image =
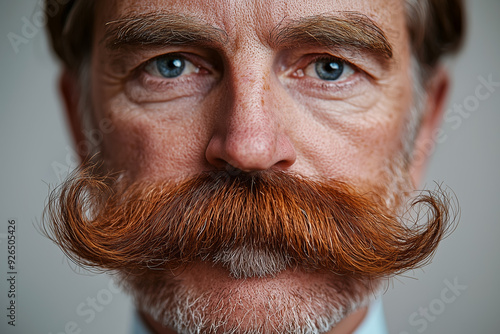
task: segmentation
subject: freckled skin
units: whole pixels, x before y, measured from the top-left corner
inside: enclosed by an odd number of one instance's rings
[[[128,0],[105,0],[97,2],[91,70],[92,104],[95,119],[110,118],[116,130],[104,137],[102,148],[107,167],[112,170],[124,171],[135,180],[181,179],[204,171],[225,168],[228,164],[246,171],[280,169],[304,175],[343,179],[358,185],[380,177],[401,147],[401,137],[412,100],[412,79],[409,73],[410,58],[403,3],[398,0],[311,0],[212,0],[208,6],[206,0],[154,0],[150,1]],[[329,49],[297,46],[294,50],[274,49],[266,41],[269,32],[279,24],[288,20],[322,14],[334,15],[343,11],[357,11],[370,17],[385,33],[394,51],[394,60],[391,67],[384,70],[366,57],[353,57],[354,65],[364,70],[349,79],[349,87],[325,98],[329,86],[293,74],[293,63],[280,63],[281,59],[294,59],[298,62],[309,54],[329,54]],[[129,55],[138,59],[130,69],[121,68],[119,75],[109,60],[109,51],[101,43],[106,23],[133,12],[143,13],[164,11],[193,16],[227,32],[227,43],[213,52],[217,57],[196,48],[186,49],[166,46],[164,50],[145,51],[143,56]],[[156,86],[158,90],[177,89],[176,93],[184,96],[169,101],[151,103],[132,101],[131,94],[146,102],[151,94],[133,80],[132,70],[152,58],[171,52],[187,52],[196,54],[209,63],[219,61],[223,70],[210,70],[210,74]],[[203,291],[204,285],[198,278],[201,272],[210,279],[210,287],[234,284],[216,269],[196,266],[179,274],[178,279]],[[295,285],[320,283],[325,277],[311,273],[305,276],[284,273],[285,278],[271,284],[284,289],[290,279]],[[363,309],[345,318],[331,333],[352,333],[367,311]],[[248,291],[256,292],[260,285],[249,282]],[[158,332],[172,333],[150,320]],[[143,84],[156,79],[147,78]]]
[[[411,100],[411,86],[407,71],[409,57],[405,34],[393,31],[404,31],[403,10],[398,1],[315,1],[314,3],[301,1],[274,1],[263,6],[260,1],[213,1],[208,9],[204,1],[150,1],[146,3],[137,1],[99,1],[95,41],[99,41],[103,31],[103,24],[118,17],[132,8],[139,12],[159,8],[166,8],[173,12],[193,15],[228,32],[228,44],[220,53],[224,61],[224,76],[217,86],[204,96],[202,102],[187,99],[151,106],[132,106],[120,90],[120,83],[110,85],[99,79],[99,74],[107,70],[98,62],[93,63],[93,82],[95,101],[107,101],[107,106],[100,102],[95,103],[98,117],[106,115],[120,123],[125,113],[135,121],[125,123],[105,143],[105,150],[113,169],[125,169],[138,177],[177,178],[220,166],[221,159],[245,170],[273,168],[285,168],[301,174],[340,177],[355,181],[368,179],[385,166],[386,158],[399,149],[402,124]],[[355,10],[370,16],[385,30],[395,50],[395,66],[381,76],[376,85],[365,89],[363,96],[337,101],[320,101],[310,98],[295,98],[293,89],[287,88],[273,64],[280,50],[274,50],[262,43],[263,36],[284,19],[334,12],[344,10]],[[172,110],[190,110],[189,116],[171,123]],[[97,45],[94,50],[94,59],[103,59],[105,51]],[[368,110],[363,104],[367,99],[372,102]],[[390,6],[394,11],[379,10]],[[140,159],[130,159],[131,155]],[[169,113],[161,112],[168,108]]]

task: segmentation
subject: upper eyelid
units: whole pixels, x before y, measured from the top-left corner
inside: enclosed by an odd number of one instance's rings
[[[287,67],[296,69],[304,69],[311,64],[319,60],[324,59],[335,59],[344,63],[352,67],[353,69],[363,71],[356,63],[357,63],[356,59],[352,60],[339,52],[329,51],[323,52],[325,51],[312,52],[308,53],[299,51],[300,53],[290,55],[292,59],[295,58],[294,60],[288,60],[284,59],[284,65]]]
[[[307,60],[307,62],[303,65],[298,66],[292,71],[294,72],[298,70],[304,70],[316,62],[323,59],[329,59],[327,58],[335,59],[342,62],[350,67],[357,73],[361,73],[367,75],[368,75],[371,79],[372,75],[358,66],[352,62],[348,60],[347,60],[343,57],[336,56],[328,54],[311,54],[312,58]]]
[[[320,60],[334,59],[348,65],[354,69],[357,70],[359,70],[358,66],[352,62],[342,57],[325,54],[323,55],[319,54],[315,56],[314,57],[308,64],[308,66],[313,63]]]
[[[189,57],[184,56],[184,52],[170,52],[172,53],[167,53],[156,56],[144,61],[135,67],[130,73],[135,73],[135,76],[141,76],[145,74],[155,76],[146,69],[155,61],[163,57],[171,55],[177,55],[182,58],[186,61],[191,63],[194,67],[206,69],[206,67],[197,65],[196,62],[192,61]],[[158,80],[174,80],[179,78],[185,75],[180,75],[179,77],[171,78],[167,78],[157,77]],[[207,70],[210,71],[212,70]],[[194,73],[190,74],[191,75]]]
[[[153,62],[163,57],[175,55],[181,57],[186,61],[192,62],[193,66],[207,70],[212,73],[216,71],[221,73],[221,69],[219,69],[208,61],[204,57],[193,52],[175,51],[171,51],[153,56],[137,65],[132,72],[141,72],[145,70],[145,68]],[[311,53],[300,56],[298,60],[294,62],[291,66],[293,68],[292,72],[302,69],[303,70],[315,62],[322,59],[329,59],[329,58],[338,60],[349,66],[356,72],[360,72],[367,75],[372,78],[374,77],[362,68],[342,55],[318,52],[316,53]]]
[[[153,63],[162,57],[167,56],[170,54],[165,54],[167,55],[162,55],[154,57],[146,61],[141,65],[139,65],[139,68],[143,71],[147,72],[150,74],[151,74],[149,70],[148,69],[149,67],[153,66]],[[184,57],[183,56],[179,56],[179,58],[182,58],[186,63],[186,61],[191,63],[192,65],[196,67],[193,63]],[[177,55],[177,53],[172,53],[172,55]],[[156,69],[157,72],[160,72],[158,71],[160,70]],[[169,79],[173,79],[175,78],[171,78]]]
[[[170,52],[164,53],[154,56],[149,59],[144,61],[136,67],[139,69],[142,69],[149,64],[154,61],[162,57],[173,55],[176,55],[191,63],[196,67],[207,71],[211,73],[214,73],[218,71],[217,67],[211,60],[207,60],[207,57],[193,52],[187,51],[174,51]]]
[[[388,68],[382,65],[379,60],[375,59],[373,55],[362,50],[354,50],[338,46],[329,47],[319,46],[298,46],[300,47],[284,49],[280,51],[276,64],[280,72],[291,74],[300,69],[304,70],[312,62],[316,61],[317,59],[330,57],[338,59],[344,62],[361,75],[365,75],[368,79],[378,81],[382,80],[390,75],[392,71]]]
[[[365,61],[358,57],[353,57],[352,61],[348,59],[350,57],[345,57],[333,56],[333,57],[345,62],[348,65],[357,73],[361,74],[365,76],[370,80],[378,81],[383,74],[379,73],[379,68],[369,65],[369,61]]]
[[[176,52],[171,52],[173,53],[168,53],[156,56],[153,57],[147,60],[142,62],[143,63],[139,64],[138,68],[144,68],[148,66],[155,61],[156,61],[163,57],[170,56],[178,56],[186,61],[188,61],[194,64],[189,58],[185,57],[182,53]]]

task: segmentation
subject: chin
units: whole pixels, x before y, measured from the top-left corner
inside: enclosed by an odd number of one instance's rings
[[[151,271],[142,275],[122,277],[122,283],[135,300],[137,307],[158,325],[170,329],[178,333],[250,333],[258,334],[277,333],[326,333],[336,326],[339,322],[355,311],[368,305],[381,291],[381,281],[353,279],[326,272],[311,271],[298,268],[288,268],[273,275],[258,277],[236,278],[224,267],[213,263],[199,262],[171,270]]]

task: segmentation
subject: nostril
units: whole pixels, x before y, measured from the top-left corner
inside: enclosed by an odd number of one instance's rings
[[[233,177],[236,176],[241,175],[245,173],[246,172],[242,170],[229,164],[226,164],[225,169],[225,170],[229,176]]]
[[[285,170],[289,168],[294,164],[295,160],[296,159],[285,159],[278,162],[272,166],[275,169],[281,170]]]
[[[225,169],[231,166],[231,168],[240,170],[245,172],[260,171],[270,169],[278,169],[283,170],[287,169],[295,163],[296,159],[296,154],[295,149],[289,138],[283,134],[272,131],[254,131],[252,135],[248,135],[248,132],[233,132],[227,131],[224,135],[218,134],[214,134],[207,146],[205,154],[207,162],[217,169]]]
[[[225,169],[228,164],[226,161],[220,158],[214,158],[207,161],[213,166],[217,168],[215,169],[221,169],[219,170]]]

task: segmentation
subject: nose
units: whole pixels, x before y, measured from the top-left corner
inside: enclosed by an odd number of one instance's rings
[[[260,71],[255,68],[241,73],[234,71],[229,75],[226,93],[221,106],[213,133],[206,150],[206,158],[209,163],[219,169],[230,166],[247,172],[267,170],[272,168],[284,170],[293,165],[296,159],[296,152],[291,140],[286,132],[283,103],[283,93],[279,86],[278,80],[265,70]]]

